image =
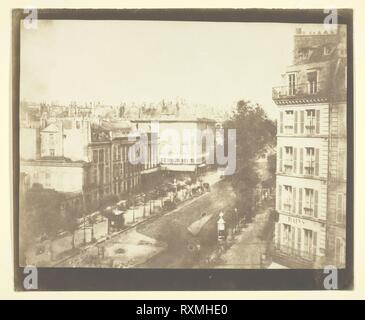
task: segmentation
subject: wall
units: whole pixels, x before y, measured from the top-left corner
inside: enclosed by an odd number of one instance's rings
[[[317,219],[325,221],[327,217],[327,185],[325,182],[318,180],[300,178],[285,176],[277,175],[276,187],[277,191],[276,210],[282,213],[284,206],[283,207],[284,200],[284,186],[293,186],[293,196],[292,198],[293,202],[292,206],[294,209],[291,214],[303,215],[304,209],[304,188],[314,189],[315,192],[318,192],[318,199],[317,204],[313,204],[319,206],[313,209],[318,211],[312,215],[314,216],[317,215]],[[300,206],[300,188],[302,195],[302,203]],[[302,211],[299,210],[302,204]]]
[[[80,166],[66,166],[51,164],[49,163],[45,165],[33,164],[21,164],[20,171],[29,174],[30,187],[35,183],[40,183],[45,188],[55,189],[56,191],[65,192],[82,192],[84,183],[84,168]]]
[[[20,147],[19,145],[20,158],[24,160],[33,160],[37,158],[38,157],[39,149],[38,151],[39,145],[39,130],[35,128],[20,128],[20,134],[19,139]]]

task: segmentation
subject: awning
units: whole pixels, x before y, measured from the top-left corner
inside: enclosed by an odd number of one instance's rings
[[[165,168],[163,169],[171,171],[188,172],[195,172],[196,168],[196,165],[163,165],[162,168]]]

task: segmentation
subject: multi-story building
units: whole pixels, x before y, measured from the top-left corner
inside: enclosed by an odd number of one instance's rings
[[[283,77],[286,85],[273,88],[273,99],[279,109],[277,141],[277,156],[276,209],[280,215],[275,227],[273,258],[278,262],[293,268],[314,268],[329,264],[341,267],[345,266],[345,252],[346,234],[345,230],[346,174],[346,93],[347,83],[346,30],[344,26],[339,26],[336,32],[305,33],[298,28],[294,38],[294,64],[288,67]]]
[[[156,144],[158,141],[158,149],[153,143],[150,147],[152,154],[150,158],[153,162],[152,165],[157,166],[159,161],[162,170],[174,172],[191,172],[195,173],[206,169],[207,165],[212,164],[207,161],[212,152],[214,158],[215,146],[215,121],[210,119],[203,118],[189,119],[177,119],[173,117],[168,119],[148,120],[135,120],[134,122],[140,127],[147,124],[154,126],[152,134],[157,135],[151,141]],[[157,153],[157,157],[153,156]]]
[[[21,128],[21,143],[20,154],[21,158],[20,171],[27,175],[30,186],[37,184],[49,189],[68,194],[68,199],[72,198],[78,211],[89,211],[98,208],[102,200],[115,195],[119,197],[136,189],[141,181],[141,164],[133,164],[128,157],[129,151],[134,142],[128,140],[128,134],[131,128],[130,123],[117,121],[91,125],[88,117],[76,117],[45,118],[40,118],[40,128]]]

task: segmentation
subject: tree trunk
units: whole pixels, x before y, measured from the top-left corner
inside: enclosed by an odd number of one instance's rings
[[[94,223],[92,223],[91,226],[91,239],[93,242],[95,238],[94,235]]]
[[[71,243],[72,249],[73,251],[75,248],[75,232],[73,232],[72,235]]]

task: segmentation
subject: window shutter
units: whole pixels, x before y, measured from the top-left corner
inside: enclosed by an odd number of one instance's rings
[[[280,147],[279,152],[279,162],[278,171],[281,172],[282,172],[283,160],[283,147]]]
[[[337,196],[336,213],[336,220],[338,223],[342,223],[343,218],[342,220],[343,215],[342,211],[343,207],[343,203],[342,198],[343,200],[342,194],[338,194]]]
[[[282,187],[283,186],[279,185],[278,194],[278,209],[281,210],[282,208]]]
[[[318,216],[318,192],[319,191],[315,190],[314,195],[315,199],[314,200],[314,217],[317,218]]]
[[[299,199],[298,214],[301,215],[302,213],[302,195],[303,189],[301,188],[299,188]]]
[[[283,134],[283,112],[280,112],[280,133]]]
[[[298,251],[301,251],[301,234],[302,230],[299,228],[298,227],[297,233],[298,241],[297,245]]]
[[[339,264],[340,260],[341,243],[339,238],[336,237],[335,240],[335,256],[336,264]]]
[[[316,110],[316,133],[319,134],[320,132],[320,110]]]
[[[293,172],[296,173],[297,173],[297,148],[294,148],[293,151]]]
[[[300,111],[300,133],[303,134],[304,134],[304,111]]]
[[[313,232],[313,254],[316,255],[317,251],[317,232]]]
[[[302,176],[303,172],[303,148],[300,148],[300,168],[299,172]]]
[[[319,148],[315,149],[315,175],[318,176],[319,176],[319,149],[317,149]]]
[[[296,214],[296,189],[297,188],[293,187],[293,213]]]
[[[291,244],[291,248],[294,252],[295,248],[295,240],[296,228],[294,227],[292,227],[291,238],[292,243]]]
[[[295,111],[294,114],[294,133],[297,134],[298,132],[298,111]]]

